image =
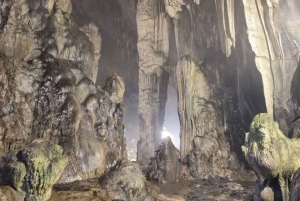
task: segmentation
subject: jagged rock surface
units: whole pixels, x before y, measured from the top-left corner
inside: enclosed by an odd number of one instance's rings
[[[250,127],[250,132],[246,134],[245,142],[245,146],[242,147],[246,159],[251,166],[255,171],[259,177],[259,180],[256,185],[259,185],[258,190],[257,200],[269,200],[273,197],[274,200],[282,200],[286,201],[289,200],[289,184],[292,180],[293,176],[300,166],[300,158],[299,160],[300,148],[299,139],[290,139],[285,136],[279,128],[278,124],[274,122],[268,114],[259,114],[254,119]]]
[[[129,161],[119,161],[116,166],[111,169],[107,174],[100,178],[100,182],[108,191],[108,193],[112,200],[140,201],[141,200],[148,201],[152,201],[153,199],[147,188],[146,181],[144,176],[140,170],[139,166]]]
[[[126,111],[123,121],[126,126],[125,133],[126,138],[129,143],[127,145],[131,160],[132,159],[136,159],[136,153],[136,142],[139,136],[138,98],[138,65],[137,42],[136,13],[136,6],[137,2],[134,0],[127,0],[123,1],[117,0],[72,0],[74,17],[76,21],[82,26],[85,26],[91,22],[95,24],[101,33],[102,40],[101,51],[101,57],[99,60],[99,72],[97,76],[96,84],[104,85],[106,77],[113,73],[116,73],[122,77],[123,77],[126,88],[123,101]]]
[[[37,138],[43,138],[48,139],[62,146],[65,152],[69,157],[69,162],[59,182],[64,182],[92,177],[103,174],[106,169],[115,165],[117,160],[121,159],[125,156],[126,144],[124,137],[124,127],[122,121],[124,110],[122,103],[122,98],[124,91],[123,79],[116,75],[109,77],[104,90],[95,85],[101,48],[101,37],[96,26],[92,23],[87,24],[80,27],[76,24],[72,15],[72,4],[70,0],[43,1],[29,0],[6,0],[0,2],[1,25],[0,30],[0,118],[0,156],[9,151],[21,149],[27,143]]]
[[[17,190],[23,195],[25,201],[45,201],[49,199],[51,195],[52,186],[54,185],[61,175],[68,162],[68,157],[65,155],[63,155],[63,149],[59,146],[50,141],[40,139],[36,139],[27,145],[25,149],[17,152],[13,152],[9,153],[1,158],[0,165],[0,184],[8,184],[12,186]]]
[[[152,158],[151,157],[151,161],[149,165],[148,175],[148,179],[152,180],[153,181],[157,181],[160,183],[174,182],[179,180],[181,176],[182,163],[181,165],[180,160],[179,150],[174,146],[170,137],[165,137],[167,138],[162,139],[162,141],[159,148],[156,152],[156,156]]]
[[[220,146],[215,149],[225,154],[218,159],[224,168],[241,165],[223,163],[231,158],[230,150],[234,150],[239,158],[243,160],[243,155],[240,148],[243,143],[244,135],[256,113],[268,112],[278,123],[283,132],[287,135],[290,125],[298,112],[299,95],[298,91],[299,85],[299,48],[300,36],[298,27],[300,26],[298,9],[300,5],[297,0],[286,1],[280,0],[242,0],[212,1],[208,0],[172,1],[158,1],[144,0],[138,2],[137,13],[137,23],[139,37],[138,48],[139,54],[140,80],[139,85],[140,93],[141,145],[138,154],[139,163],[143,167],[153,155],[155,147],[147,146],[147,142],[160,138],[161,125],[166,97],[158,94],[164,93],[161,76],[166,69],[174,69],[176,78],[179,104],[178,109],[180,117],[181,131],[180,138],[181,142],[180,151],[183,162],[193,148],[193,140],[198,135],[206,136],[211,142],[216,140]],[[212,115],[207,120],[200,115],[201,111]],[[213,171],[208,174],[216,174],[221,171]],[[216,120],[218,125],[209,125]],[[143,125],[150,125],[148,131]],[[194,99],[202,103],[198,106]],[[214,112],[209,112],[212,105]]]

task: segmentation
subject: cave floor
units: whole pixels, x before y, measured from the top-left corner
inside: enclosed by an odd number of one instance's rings
[[[252,201],[253,199],[255,181],[230,181],[222,179],[206,179],[204,180],[182,181],[170,183],[163,185],[159,185],[160,193],[167,196],[176,196],[184,198],[184,200],[189,201]]]
[[[214,179],[214,178],[199,180],[182,180],[165,184],[154,185],[148,182],[155,194],[159,195],[157,201],[184,201],[182,200],[191,201],[252,201],[253,199],[256,176],[251,172],[240,171],[242,172],[236,172],[232,179]],[[93,179],[86,181],[78,181],[67,184],[57,185],[54,188],[50,201],[72,200],[73,201],[106,201],[107,194],[100,186],[97,179]]]

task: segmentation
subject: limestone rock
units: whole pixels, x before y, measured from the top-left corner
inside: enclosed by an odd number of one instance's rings
[[[108,168],[115,165],[117,160],[122,159],[126,153],[126,143],[124,137],[124,126],[122,121],[124,114],[124,108],[122,104],[124,89],[123,79],[116,75],[109,79],[111,84],[108,92],[95,85],[101,48],[101,36],[95,24],[89,22],[81,27],[74,21],[72,9],[72,0],[48,0],[44,1],[28,0],[15,1],[7,0],[1,2],[0,7],[0,88],[0,156],[10,151],[22,149],[29,142],[38,138],[48,139],[62,146],[65,152],[69,157],[69,162],[58,182],[65,182],[99,176]],[[121,86],[116,92],[115,86]]]
[[[245,146],[242,147],[246,159],[262,181],[263,181],[263,187],[267,187],[276,188],[278,184],[280,187],[280,197],[284,200],[288,200],[289,192],[288,183],[291,182],[293,176],[300,166],[300,161],[297,156],[300,152],[299,139],[290,139],[284,136],[277,123],[276,124],[268,114],[258,114],[254,119],[250,127],[250,132],[246,134],[245,142]],[[267,193],[265,194],[270,194],[270,188],[267,189],[262,191]],[[275,194],[276,197],[276,192],[272,192]]]
[[[160,194],[158,197],[157,201],[185,201],[185,199],[179,196],[168,196]]]
[[[101,183],[108,191],[108,193],[112,200],[133,201],[138,201],[142,200],[147,201],[151,201],[153,200],[147,189],[145,177],[140,170],[137,164],[135,164],[129,161],[119,161],[116,166],[111,169],[107,174],[100,178]]]
[[[148,175],[148,179],[155,181],[157,181],[160,183],[174,182],[179,180],[181,176],[181,169],[182,165],[180,162],[179,150],[174,146],[172,142],[170,137],[165,137],[167,138],[163,138],[159,148],[156,152],[156,157],[155,157],[151,159],[151,163],[149,165]]]
[[[290,138],[299,138],[300,136],[300,121],[299,116],[295,118],[291,125],[291,127],[289,131],[288,136]]]
[[[166,89],[161,84],[161,79],[157,72],[172,68],[175,74],[178,93],[179,111],[181,126],[181,158],[185,159],[192,149],[192,142],[197,135],[203,135],[210,131],[205,120],[196,113],[204,107],[196,104],[192,100],[201,98],[214,105],[214,109],[218,115],[217,121],[220,126],[214,128],[222,143],[227,144],[226,152],[235,151],[240,160],[244,160],[241,148],[243,143],[244,133],[248,132],[249,126],[255,115],[259,113],[267,113],[278,122],[280,128],[286,136],[294,118],[299,112],[299,45],[300,39],[299,28],[299,1],[295,0],[286,1],[282,0],[246,0],[240,1],[230,0],[212,1],[208,0],[194,1],[158,1],[144,0],[137,3],[137,26],[139,37],[138,45],[140,74],[139,75],[140,100],[141,136],[138,154],[140,163],[143,167],[150,159],[158,145],[155,139],[159,139],[166,96],[159,95]],[[152,140],[156,147],[150,146]],[[150,97],[150,101],[142,97]],[[230,166],[239,166],[239,164],[232,164]]]
[[[104,90],[108,92],[109,96],[111,101],[118,104],[119,102],[120,104],[123,100],[124,90],[125,92],[125,87],[124,83],[123,78],[114,73],[107,78],[106,85],[104,86]]]
[[[245,26],[243,6],[241,2],[231,1],[177,1],[154,1],[146,0],[138,2],[137,9],[137,25],[139,37],[138,45],[140,70],[139,75],[139,111],[141,126],[140,140],[138,144],[138,161],[142,168],[147,165],[154,152],[158,147],[163,122],[169,74],[174,74],[178,97],[178,110],[180,121],[180,154],[182,162],[187,162],[187,157],[193,149],[193,141],[195,137],[208,136],[209,140],[221,144],[214,148],[221,153],[218,160],[220,170],[231,167],[241,167],[240,163],[234,164],[236,160],[232,160],[231,165],[226,162],[231,156],[231,151],[235,150],[240,158],[244,131],[250,123],[255,113],[266,111],[265,102],[259,72],[250,61],[253,57],[251,47],[247,42],[247,37]],[[245,79],[254,85],[244,83]],[[213,175],[219,171],[209,171]],[[236,86],[242,87],[237,90]]]
[[[300,174],[299,168],[295,174],[294,175],[291,183],[290,190],[291,188],[290,193],[290,199],[288,200],[292,201],[296,201],[300,199],[300,189],[299,180],[300,182],[299,178]]]
[[[62,147],[53,143],[53,142],[41,139],[36,139],[27,145],[25,149],[17,152],[8,154],[1,159],[1,180],[4,184],[7,183],[12,186],[22,194],[24,194],[24,200],[33,201],[45,201],[49,199],[51,195],[52,186],[54,185],[61,175],[68,162],[68,158],[65,154],[64,156]]]
[[[14,189],[9,186],[1,186],[0,189],[0,200],[3,201],[19,201],[24,200],[24,196],[23,196],[19,193],[14,190]]]

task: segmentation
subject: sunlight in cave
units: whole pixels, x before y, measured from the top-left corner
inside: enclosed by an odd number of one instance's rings
[[[174,141],[174,136],[165,128],[167,127],[163,127],[163,129],[161,133],[162,135],[161,139],[163,139],[169,136],[171,139],[173,143]]]
[[[163,138],[167,136],[171,137],[172,142],[176,148],[180,149],[180,140],[179,136],[180,130],[180,123],[178,113],[178,109],[177,92],[176,88],[170,84],[172,82],[170,82],[168,86],[168,99],[166,104],[165,113],[164,124],[163,128],[161,132]]]

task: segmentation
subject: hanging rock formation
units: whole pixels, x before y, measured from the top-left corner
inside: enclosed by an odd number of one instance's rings
[[[165,93],[165,84],[163,80],[167,80],[162,72],[173,69],[177,82],[178,99],[179,103],[178,108],[181,126],[180,137],[180,151],[181,159],[184,163],[194,146],[194,141],[200,134],[199,143],[205,143],[207,139],[215,144],[212,153],[223,153],[212,163],[207,165],[208,170],[213,163],[219,163],[225,170],[232,166],[239,168],[240,164],[225,164],[228,159],[236,157],[230,152],[234,150],[242,161],[243,157],[240,147],[243,143],[244,134],[256,114],[266,112],[278,122],[280,128],[287,135],[290,126],[298,111],[298,77],[299,46],[300,38],[298,26],[300,26],[298,9],[300,5],[296,0],[287,1],[279,0],[242,0],[212,1],[208,0],[170,1],[158,1],[143,0],[138,2],[137,9],[137,23],[139,39],[138,43],[140,75],[139,89],[140,103],[141,134],[138,155],[138,162],[143,168],[153,155],[156,147],[146,145],[153,141],[157,145],[164,117]],[[218,175],[221,170],[216,170],[207,174]],[[205,156],[196,167],[206,162]],[[198,150],[197,154],[204,155],[203,150]]]
[[[0,184],[8,184],[12,186],[19,191],[21,195],[24,195],[24,201],[45,201],[49,199],[51,195],[52,186],[56,183],[68,162],[68,157],[63,154],[63,149],[59,146],[50,141],[40,139],[36,139],[27,145],[25,149],[17,152],[12,152],[8,154],[1,158],[0,165]]]
[[[299,157],[300,151],[300,139],[290,139],[285,136],[279,128],[278,124],[274,122],[268,114],[259,114],[254,119],[250,127],[250,132],[246,134],[245,142],[245,146],[242,147],[246,159],[251,166],[255,171],[259,177],[259,181],[257,183],[258,187],[258,200],[270,200],[271,196],[275,200],[282,200],[286,201],[289,200],[289,184],[292,180],[293,176],[300,166],[300,161]]]

